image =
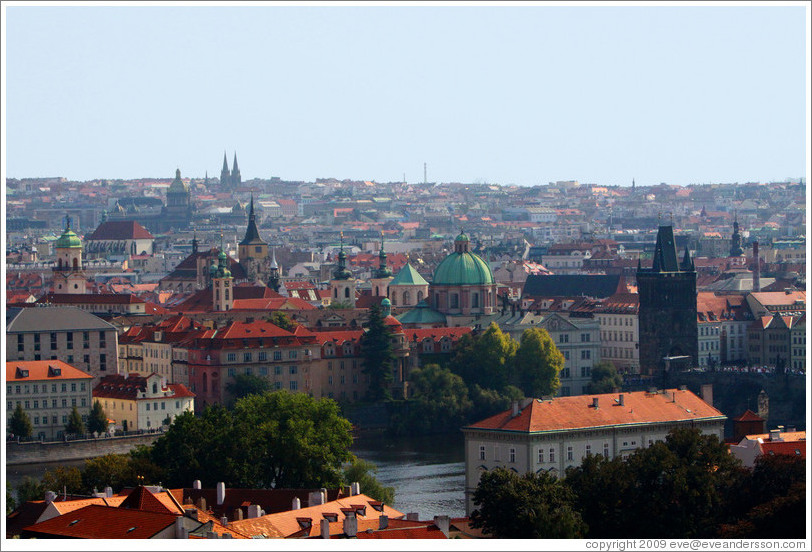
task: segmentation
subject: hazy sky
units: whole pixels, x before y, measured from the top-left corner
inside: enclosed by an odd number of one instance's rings
[[[429,182],[488,182],[529,185],[569,179],[606,184],[638,184],[766,181],[806,176],[807,93],[806,22],[808,5],[776,7],[708,6],[373,6],[123,7],[9,6],[5,3],[5,174],[9,177],[62,176],[70,179],[172,177],[177,166],[186,177],[219,176],[225,149],[231,162],[236,149],[243,180],[256,177],[310,180],[321,177],[420,182],[427,162]]]

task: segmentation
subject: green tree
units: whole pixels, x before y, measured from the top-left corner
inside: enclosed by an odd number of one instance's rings
[[[587,528],[579,513],[573,507],[573,494],[570,488],[548,473],[528,473],[522,476],[500,467],[491,471],[482,473],[480,481],[474,493],[473,501],[476,508],[471,515],[472,527],[479,528],[497,538],[581,538],[586,534]]]
[[[16,509],[17,505],[10,482],[7,479],[6,486],[6,514],[7,516]]]
[[[349,446],[352,442],[351,423],[341,416],[336,402],[329,399],[315,399],[305,394],[281,391],[246,397],[236,403],[234,412],[236,444],[234,458],[235,468],[241,479],[242,487],[330,487],[339,485],[342,480],[342,464],[350,460]]]
[[[108,486],[117,491],[126,486],[134,484],[135,480],[130,466],[129,455],[125,454],[109,454],[102,456],[85,460],[82,472],[82,479],[84,488],[90,490],[95,489],[100,490]]]
[[[275,311],[268,317],[268,321],[277,326],[289,332],[293,332],[299,324],[290,318],[287,313],[280,311]]]
[[[588,393],[595,394],[611,393],[617,388],[622,388],[623,380],[612,363],[607,361],[601,361],[593,366],[591,372],[591,381],[587,389]]]
[[[565,360],[563,355],[554,344],[548,332],[542,328],[531,328],[524,331],[515,358],[517,376],[521,388],[527,396],[531,397],[554,396],[560,387],[559,374],[563,367]]]
[[[260,394],[270,390],[271,386],[270,382],[266,379],[255,375],[241,374],[237,374],[232,381],[226,384],[226,389],[235,401],[243,397],[254,394]]]
[[[96,400],[88,418],[87,426],[90,433],[96,432],[100,434],[107,431],[108,421],[106,414],[98,400]]]
[[[343,468],[343,479],[345,484],[350,484],[358,481],[362,493],[389,506],[394,505],[394,500],[395,492],[393,487],[384,487],[376,478],[377,466],[373,463],[353,456],[350,463]]]
[[[24,439],[28,439],[32,436],[33,428],[30,418],[22,408],[21,404],[18,403],[8,422],[8,430],[15,436]]]
[[[370,377],[369,387],[367,393],[367,399],[375,402],[391,398],[390,387],[394,378],[393,371],[396,359],[393,351],[391,330],[386,325],[379,306],[374,304],[370,307],[366,330],[361,339],[361,352],[363,360],[362,372]]]
[[[350,303],[349,302],[341,301],[331,301],[330,305],[326,308],[334,310],[348,309],[352,308]]]
[[[457,428],[464,424],[473,405],[468,396],[468,390],[462,378],[449,370],[434,364],[429,364],[421,368],[414,369],[410,375],[410,386],[414,394],[409,406],[410,428],[417,433],[429,432],[433,429],[439,429],[446,432],[450,428]]]
[[[72,434],[81,435],[85,434],[85,425],[80,414],[74,405],[68,418],[68,421],[65,427],[65,434]]]
[[[23,479],[17,488],[17,499],[19,504],[21,505],[28,501],[37,500],[43,500],[45,493],[48,489],[44,486],[42,482],[28,476],[24,476]]]
[[[192,481],[200,479],[206,487],[212,487],[221,481],[236,488],[238,479],[233,472],[231,464],[234,453],[234,426],[231,412],[218,405],[207,407],[199,418],[191,412],[185,412],[175,417],[169,429],[153,444],[150,455],[152,462],[166,470],[166,482],[171,487],[187,487]]]
[[[42,484],[46,490],[51,490],[58,494],[65,492],[72,494],[78,493],[82,491],[83,487],[81,471],[76,467],[67,467],[59,466],[53,469],[46,470],[42,479]]]
[[[455,356],[450,365],[453,372],[461,376],[468,386],[478,385],[483,388],[501,391],[510,383],[515,354],[518,348],[518,343],[500,329],[496,323],[491,323],[487,330],[477,337],[462,336],[456,349]]]
[[[232,412],[218,406],[208,407],[199,418],[188,412],[175,418],[172,425],[152,446],[151,462],[165,469],[165,480],[169,486],[188,486],[191,481],[199,478],[204,486],[211,487],[221,481],[232,487],[259,488],[329,487],[339,485],[342,480],[341,465],[350,460],[349,447],[352,443],[351,424],[340,416],[336,402],[328,399],[315,399],[305,394],[281,391],[247,396],[237,401]]]
[[[470,396],[473,406],[468,417],[468,422],[473,422],[478,421],[508,409],[511,405],[513,401],[521,400],[524,396],[523,392],[517,387],[510,385],[506,386],[501,392],[491,389],[484,389],[475,383],[470,390]]]

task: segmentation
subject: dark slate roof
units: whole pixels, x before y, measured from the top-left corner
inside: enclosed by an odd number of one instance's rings
[[[22,309],[7,325],[7,333],[38,332],[80,330],[105,330],[116,329],[113,325],[90,313],[75,307],[32,307]]]
[[[604,298],[612,296],[616,291],[620,277],[619,275],[528,275],[523,290],[522,296],[542,296],[547,297],[562,296],[571,297],[584,296],[596,298]]]
[[[675,272],[679,271],[678,259],[672,226],[659,226],[653,259],[653,266],[652,270],[655,272]]]
[[[197,259],[202,258],[207,259],[206,263],[207,267],[214,261],[216,261],[219,254],[219,249],[213,248],[207,251],[201,251],[191,254],[178,264],[173,271],[161,280],[192,279],[197,277]],[[248,278],[245,269],[234,259],[228,256],[228,267],[231,272],[234,279],[237,280]]]

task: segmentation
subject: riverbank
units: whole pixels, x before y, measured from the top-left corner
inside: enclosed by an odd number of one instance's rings
[[[6,466],[12,466],[39,463],[51,463],[71,461],[80,461],[109,454],[126,454],[138,445],[150,445],[163,433],[149,433],[147,434],[116,437],[67,441],[43,442],[35,441],[18,443],[14,441],[6,442]]]

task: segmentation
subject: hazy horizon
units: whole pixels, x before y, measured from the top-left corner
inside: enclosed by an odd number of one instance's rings
[[[5,129],[4,176],[11,178],[63,177],[69,180],[171,178],[178,167],[186,178],[219,177],[225,148],[230,169],[236,152],[243,181],[255,178],[312,181],[321,178],[421,183],[425,161],[428,181],[531,186],[565,180],[604,185],[636,185],[775,182],[808,177],[807,5],[779,6],[373,6],[137,6],[22,6],[5,3]]]

